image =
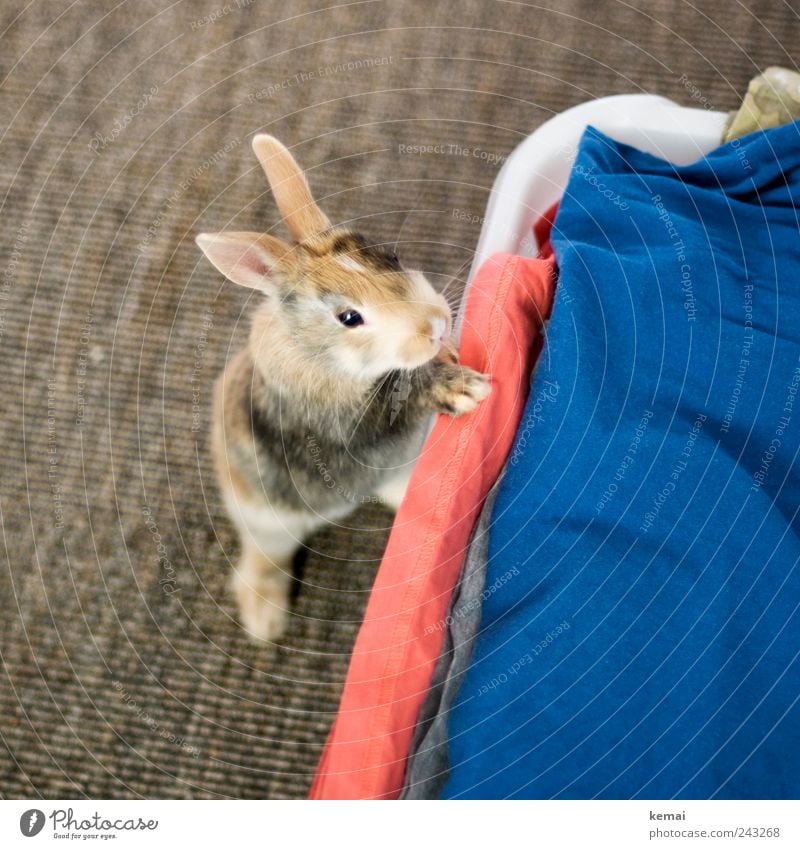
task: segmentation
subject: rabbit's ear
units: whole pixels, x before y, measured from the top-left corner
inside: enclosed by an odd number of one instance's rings
[[[213,265],[230,280],[240,285],[268,292],[273,290],[273,276],[275,268],[282,256],[292,249],[288,244],[272,236],[251,232],[200,233],[194,240]]]
[[[259,134],[253,138],[252,147],[264,170],[268,179],[282,217],[293,237],[299,241],[328,229],[331,225],[330,221],[315,203],[303,172],[287,148],[275,138],[266,134]]]

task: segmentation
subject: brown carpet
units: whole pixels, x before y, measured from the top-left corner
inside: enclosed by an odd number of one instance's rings
[[[202,261],[191,237],[202,229],[271,227],[276,214],[248,145],[253,133],[268,129],[295,149],[333,221],[357,220],[366,233],[399,243],[399,254],[443,284],[468,265],[498,161],[548,116],[589,98],[644,90],[716,109],[733,109],[751,76],[770,64],[795,65],[790,50],[800,43],[800,21],[787,2],[565,0],[548,5],[494,0],[364,0],[348,4],[258,0],[3,3],[0,165],[4,236],[0,298],[0,354],[3,372],[0,616],[0,793],[5,797],[303,797],[333,714],[390,516],[377,507],[362,510],[349,528],[324,531],[313,540],[291,629],[280,647],[259,649],[243,638],[225,584],[237,544],[220,505],[208,458],[210,383],[232,350],[242,344],[250,302]],[[408,145],[446,145],[449,152],[413,155]]]

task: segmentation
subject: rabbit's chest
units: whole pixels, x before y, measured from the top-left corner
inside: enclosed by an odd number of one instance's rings
[[[288,507],[311,509],[324,515],[330,512],[339,513],[344,508],[374,501],[376,491],[385,480],[414,459],[420,446],[422,435],[419,425],[413,428],[408,420],[397,420],[389,427],[376,430],[373,411],[366,410],[362,419],[331,421],[324,427],[287,427],[285,423],[256,411],[251,415],[253,456],[250,461],[244,460],[257,480],[252,481],[272,500],[281,502]]]

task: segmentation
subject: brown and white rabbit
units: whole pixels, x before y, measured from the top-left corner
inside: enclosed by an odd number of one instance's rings
[[[452,321],[448,304],[419,271],[404,269],[395,254],[345,227],[334,227],[312,198],[305,176],[287,149],[271,135],[257,135],[252,146],[264,170],[293,243],[265,234],[238,231],[198,235],[196,242],[214,266],[232,282],[259,290],[265,297],[253,315],[248,346],[233,357],[216,383],[213,434],[215,463],[228,510],[239,531],[242,550],[233,578],[242,623],[251,636],[269,641],[281,635],[287,621],[293,556],[306,538],[320,526],[343,519],[364,501],[379,499],[395,510],[402,498],[430,415],[438,411],[455,417],[472,410],[491,390],[487,377],[457,363],[448,341]]]

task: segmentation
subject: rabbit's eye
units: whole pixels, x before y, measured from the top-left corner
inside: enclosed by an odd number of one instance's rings
[[[364,319],[360,313],[353,309],[348,309],[336,315],[341,324],[349,328],[353,328],[364,324]]]

